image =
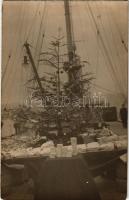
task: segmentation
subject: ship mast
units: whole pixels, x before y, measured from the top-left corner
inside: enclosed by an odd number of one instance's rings
[[[64,0],[65,15],[66,25],[67,41],[68,54],[69,62],[72,63],[75,52],[75,47],[73,37],[72,26],[72,22],[70,12],[70,7],[69,2],[68,0]]]
[[[68,87],[71,88],[71,97],[72,99],[74,95],[75,96],[82,97],[82,93],[83,87],[81,83],[81,79],[82,67],[80,63],[80,59],[78,55],[77,55],[75,51],[76,49],[72,27],[72,22],[71,18],[70,7],[69,0],[64,0],[65,18],[66,26],[67,42],[68,58],[68,62],[66,63],[65,64],[64,70],[67,71],[68,75],[69,83],[68,82]]]

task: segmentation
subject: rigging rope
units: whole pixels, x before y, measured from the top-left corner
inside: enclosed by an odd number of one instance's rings
[[[32,45],[36,45],[33,43],[37,40],[34,39],[36,38],[35,35],[36,31],[35,30],[36,23],[36,19],[38,15],[39,11],[40,13],[41,2],[39,2],[36,9],[35,13],[32,20],[32,24],[30,26],[28,31],[26,28],[26,33],[24,35],[24,41],[26,41],[30,39],[32,36],[32,40],[28,42]],[[32,78],[33,74],[33,70],[32,70],[31,66],[27,68],[30,68],[26,70],[29,70],[25,73],[27,73],[26,80],[26,81]],[[25,91],[26,95],[25,93],[26,96],[31,95],[31,91],[26,87]],[[33,34],[32,32],[33,30]],[[31,84],[32,86],[32,83]]]
[[[19,70],[22,68],[19,68],[19,60],[21,60],[22,53],[23,49],[23,47],[22,47],[20,52],[19,53],[19,58],[17,54],[17,59],[16,61],[18,62],[15,62],[15,66],[18,66],[15,68],[15,72],[14,70],[12,78],[10,76],[10,84],[8,84],[8,89],[6,86],[5,94],[8,94],[9,98],[8,98],[7,103],[8,105],[11,101],[11,98],[13,102],[14,101],[14,97],[16,101],[16,97],[20,97],[20,92],[21,92],[19,88],[18,89],[19,81],[21,81],[16,79],[19,78],[20,75]],[[15,92],[14,96],[13,93],[13,92]]]
[[[109,29],[111,30],[110,34],[112,35],[112,43],[114,47],[115,51],[113,52],[117,55],[115,56],[119,56],[119,60],[117,59],[118,60],[117,64],[119,67],[119,69],[118,69],[118,66],[116,69],[117,72],[115,73],[119,74],[119,77],[121,77],[120,82],[121,86],[122,85],[125,78],[125,73],[121,73],[121,70],[119,70],[120,69],[122,68],[123,64],[123,60],[122,62],[123,57],[119,51],[120,47],[119,49],[117,42],[116,41],[116,35],[114,35],[114,33],[112,29],[112,28]],[[110,27],[111,27],[112,23],[111,16],[111,11],[108,15],[108,20]],[[123,91],[125,87],[123,85]],[[108,12],[108,9],[107,10]]]
[[[46,29],[46,24],[47,20],[45,20],[47,12],[47,5],[45,0],[45,3],[43,11],[41,18],[40,27],[39,28],[39,32],[36,45],[35,56],[36,61],[37,59],[36,65],[38,70],[39,64],[39,58],[41,49],[43,45],[44,37]]]
[[[35,20],[37,16],[40,6],[41,2],[39,2],[37,6],[37,8],[34,16],[32,20],[32,25],[31,23],[30,28],[26,36],[26,41],[28,41],[28,39],[32,31],[32,30],[34,27]]]
[[[125,93],[124,95],[123,90],[119,82],[118,78],[117,78],[115,73],[113,64],[108,53],[108,51],[104,42],[101,34],[99,34],[101,42],[102,45],[106,55],[108,59],[109,65],[111,68],[114,76],[117,81],[118,85],[119,85],[119,89],[121,92],[121,93],[125,99]],[[97,26],[96,21],[91,8],[89,4],[89,2],[87,2],[88,6],[90,12],[96,28],[98,30]]]
[[[96,78],[97,76],[98,75],[99,67],[99,63],[100,65],[99,61],[100,53],[99,48],[100,50],[99,37],[99,30],[97,30],[97,36],[96,34],[97,40],[97,59],[96,72]],[[94,83],[96,83],[97,78],[95,80]],[[97,17],[98,19],[98,16]]]
[[[112,61],[114,58],[111,54],[111,57],[108,52],[108,48],[107,50],[106,45],[103,46],[105,46],[104,49],[105,47],[105,52],[107,52],[106,55],[107,53],[107,57],[110,63],[110,66],[115,79],[117,84],[118,84],[120,90],[124,97],[125,97],[124,90],[122,87],[121,83],[119,79],[116,74],[117,74],[116,70],[117,68],[116,63],[115,65],[115,61],[113,65]],[[101,18],[100,17],[101,26],[103,29],[105,37],[105,41],[107,42],[108,46],[108,47],[110,50],[111,53],[111,49],[109,44],[108,39],[106,35],[106,32],[103,25]]]
[[[9,66],[8,64],[8,70],[6,70],[6,73],[2,82],[3,84],[2,90],[4,88],[5,91],[8,84],[9,80],[10,82],[11,77],[13,77],[13,73],[15,72],[15,67],[11,68],[11,66],[15,66],[16,59],[18,54],[19,43],[20,39],[19,41],[19,36],[22,31],[22,26],[24,19],[24,15],[25,9],[23,5],[22,9],[23,8],[20,14],[21,18],[20,21],[22,21],[18,23],[19,27],[17,29],[17,36],[18,34],[16,42],[16,48],[12,47],[16,50],[14,50],[14,55],[13,52],[11,58],[14,60],[11,60],[12,62],[11,61]],[[23,15],[22,13],[23,11]],[[18,33],[19,31],[19,35]],[[10,69],[9,67],[10,65]]]
[[[95,31],[96,35],[97,39],[98,37],[97,42],[98,44],[99,42],[99,48],[100,47],[101,43],[100,44],[101,41],[99,37],[100,37],[99,32],[98,24],[96,22],[96,26],[94,26],[94,22],[92,17],[90,13],[88,12],[90,10],[86,7],[88,6],[85,5],[84,7],[86,11],[86,13],[87,13],[90,20],[90,24],[93,26],[91,26],[93,30],[93,34]],[[100,48],[99,49],[100,54],[101,52],[105,58],[105,53],[101,51],[104,51],[103,48]],[[99,66],[96,66],[96,74],[97,74]],[[112,73],[111,72],[111,77],[113,81],[114,83],[114,81]],[[87,12],[87,8],[89,10]],[[96,78],[95,80],[97,80]]]
[[[2,75],[2,82],[4,78],[9,64],[10,58],[11,60],[11,53],[8,57],[7,63],[6,64],[5,69]]]
[[[15,88],[10,86],[12,86],[13,83],[14,85],[14,81],[17,76],[16,75],[16,71],[20,69],[17,69],[17,66],[20,66],[18,65],[17,64],[19,60],[18,59],[19,49],[18,51],[19,45],[19,43],[21,38],[20,36],[22,35],[20,35],[22,31],[23,27],[24,17],[25,10],[24,5],[21,10],[21,18],[19,22],[18,20],[18,25],[19,25],[16,32],[17,32],[17,38],[15,51],[13,55],[14,60],[11,61],[13,62],[9,65],[14,67],[9,69],[11,70],[8,70],[8,73],[6,79],[5,86],[3,83],[4,89],[5,94],[6,96],[6,91],[9,91],[10,94],[12,90],[13,89]],[[10,80],[10,82],[12,83],[8,84]],[[9,101],[9,97],[8,100],[7,105]],[[8,85],[8,89],[7,87]]]
[[[99,39],[99,30],[97,22],[96,23],[96,27],[97,27],[95,32],[97,47],[97,48],[96,52],[97,50],[96,55],[97,55],[96,60],[96,65],[95,63],[96,68],[95,73],[96,73],[96,77],[97,77],[99,66],[99,55],[100,51],[98,50],[100,50],[99,46],[100,48]],[[94,23],[94,21],[93,21],[91,13],[87,12],[89,18],[91,22],[89,23],[92,24],[92,26],[91,26],[93,29],[94,31],[94,25],[93,26],[92,22]],[[94,79],[94,83],[95,83],[97,79],[98,78]],[[86,5],[85,8],[86,10]],[[97,18],[99,17],[98,15]]]
[[[118,31],[121,42],[126,52],[128,53],[128,46],[125,42],[124,40],[121,32],[117,22],[116,21],[116,20],[113,14],[112,15],[112,19],[114,20],[117,30]],[[112,8],[111,7],[111,9],[112,9]]]
[[[15,51],[14,48],[15,50],[14,46],[12,46],[10,52],[10,56],[9,54],[8,60],[3,73],[2,80],[2,84],[4,80],[7,72],[8,67],[12,65],[8,65],[10,64],[10,60],[12,59],[13,50],[14,50],[14,53],[18,51]],[[21,28],[21,26],[19,22],[20,21],[22,20],[22,12],[24,8],[23,3],[22,1],[22,4],[20,8],[19,14],[18,21],[16,25],[16,27],[18,27],[16,31],[14,36],[13,37],[15,41],[17,35],[18,35],[19,28]],[[8,19],[10,19],[9,16]],[[6,15],[5,13],[4,15]]]
[[[45,1],[44,5],[45,4],[43,8],[43,12],[42,12],[40,24],[39,28],[38,35],[36,43],[36,47],[33,49],[35,50],[34,54],[34,58],[37,69],[38,71],[39,63],[39,58],[43,44],[45,32],[46,28],[45,30],[45,26],[47,22],[47,20],[45,20],[45,18],[47,11],[47,6]],[[38,82],[32,81],[31,84],[32,87],[36,87],[37,83]],[[30,75],[29,79],[33,78],[31,77],[34,76],[33,70],[31,70],[32,72]],[[39,10],[39,14],[40,16],[40,12]],[[41,7],[42,9],[42,4]]]

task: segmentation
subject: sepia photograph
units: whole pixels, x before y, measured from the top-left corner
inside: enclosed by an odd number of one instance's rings
[[[88,0],[37,0],[33,1],[29,0],[21,1],[5,0],[2,4],[2,49],[1,53],[2,57],[1,70],[1,198],[5,200],[125,200],[127,196],[127,169],[128,127],[128,1],[110,0],[106,1]]]

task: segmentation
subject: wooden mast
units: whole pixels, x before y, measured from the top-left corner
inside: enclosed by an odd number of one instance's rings
[[[72,23],[71,19],[70,10],[69,2],[68,0],[64,0],[65,15],[66,26],[67,40],[68,54],[70,64],[73,60],[74,54],[74,46],[73,41],[74,43],[73,39],[72,28]]]
[[[72,23],[70,9],[69,0],[64,0],[65,16],[66,26],[67,40],[68,58],[67,68],[69,83],[69,85],[68,85],[71,89],[72,96],[70,97],[75,96],[82,97],[82,89],[83,87],[81,83],[81,79],[82,67],[80,63],[80,59],[78,55],[75,53],[76,47],[75,45],[73,32],[72,27]]]

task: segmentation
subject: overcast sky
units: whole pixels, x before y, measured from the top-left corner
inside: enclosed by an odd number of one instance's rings
[[[77,52],[80,56],[82,60],[86,60],[91,64],[87,64],[83,71],[89,71],[94,73],[96,79],[92,82],[95,84],[103,88],[92,87],[92,91],[99,91],[106,93],[116,94],[122,92],[127,95],[127,52],[126,47],[128,46],[127,39],[127,32],[128,2],[123,1],[119,2],[106,1],[95,2],[73,1],[71,5],[74,35],[74,38],[76,42]],[[32,52],[35,55],[34,51],[39,33],[42,15],[44,11],[44,18],[42,26],[42,31],[45,31],[45,36],[42,50],[46,50],[49,46],[49,42],[54,39],[52,37],[58,35],[58,29],[60,26],[61,34],[65,37],[64,41],[66,44],[66,32],[65,25],[64,6],[63,1],[53,2],[50,1],[45,3],[43,2],[32,1],[24,2],[3,2],[3,44],[2,57],[3,59],[2,64],[3,74],[7,66],[7,69],[2,82],[2,99],[4,103],[17,104],[22,103],[22,100],[25,93],[25,89],[24,85],[28,76],[28,72],[31,66],[26,67],[22,65],[24,52],[23,45],[27,38],[33,47]],[[42,66],[43,71],[50,71],[50,67]],[[7,64],[10,53],[11,55],[8,65]],[[96,25],[98,29],[99,33],[97,35]],[[124,43],[121,43],[123,39]],[[38,46],[40,46],[40,42]]]

